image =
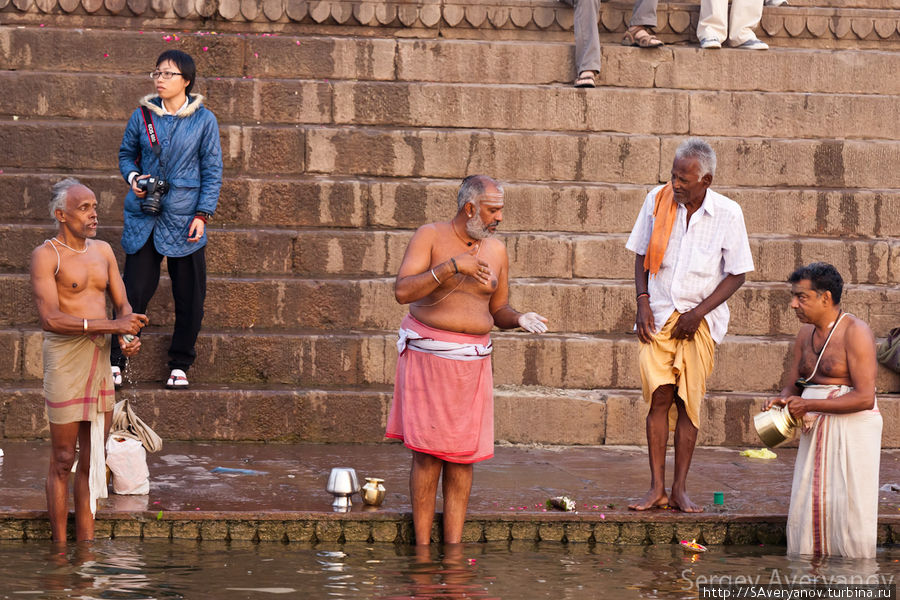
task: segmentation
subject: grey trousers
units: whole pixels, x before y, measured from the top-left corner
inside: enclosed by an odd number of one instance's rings
[[[574,7],[575,58],[577,67],[576,74],[585,71],[600,71],[601,63],[601,55],[598,24],[598,19],[600,7],[600,0],[561,0]],[[656,15],[658,0],[635,0],[632,17],[629,23],[630,27],[639,25],[650,27],[654,27],[658,24]]]

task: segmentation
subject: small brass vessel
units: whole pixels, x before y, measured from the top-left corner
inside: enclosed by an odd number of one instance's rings
[[[767,411],[763,411],[754,416],[754,426],[762,442],[769,448],[773,448],[792,439],[797,428],[801,425],[787,410],[781,407],[774,406]]]
[[[386,491],[383,485],[384,480],[379,478],[365,477],[366,483],[360,490],[360,494],[364,503],[369,506],[380,506],[385,498]]]

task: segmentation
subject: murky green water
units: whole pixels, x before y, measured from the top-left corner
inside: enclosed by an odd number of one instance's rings
[[[786,583],[803,577],[867,582],[900,580],[900,547],[881,549],[876,560],[856,561],[833,559],[815,562],[785,558],[783,547],[746,546],[713,548],[705,554],[691,555],[674,546],[616,547],[599,545],[546,543],[475,544],[452,548],[435,547],[418,555],[413,547],[384,544],[332,544],[300,545],[166,541],[118,539],[60,549],[47,542],[0,542],[0,599],[42,598],[53,599],[176,599],[369,598],[386,599],[417,598],[587,599],[604,598],[698,598],[698,583],[733,582]]]

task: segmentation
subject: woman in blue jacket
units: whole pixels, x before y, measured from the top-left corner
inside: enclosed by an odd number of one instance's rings
[[[160,55],[151,74],[157,93],[145,96],[129,119],[119,152],[119,169],[131,188],[125,199],[122,245],[126,253],[124,279],[128,300],[136,312],[144,312],[158,285],[162,258],[166,257],[175,305],[174,332],[168,354],[170,374],[166,384],[168,388],[188,388],[186,373],[196,357],[195,343],[201,327],[206,289],[206,226],[216,209],[222,178],[222,159],[218,125],[214,114],[203,106],[203,96],[191,93],[196,77],[196,68],[192,57],[178,50],[169,50]],[[125,361],[118,344],[112,344],[113,376],[118,388]],[[161,179],[168,183],[168,189],[154,194],[154,186]]]

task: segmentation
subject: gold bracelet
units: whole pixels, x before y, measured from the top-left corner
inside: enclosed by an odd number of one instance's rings
[[[87,333],[88,329],[88,321],[85,317],[83,320],[83,330],[85,334]]]

